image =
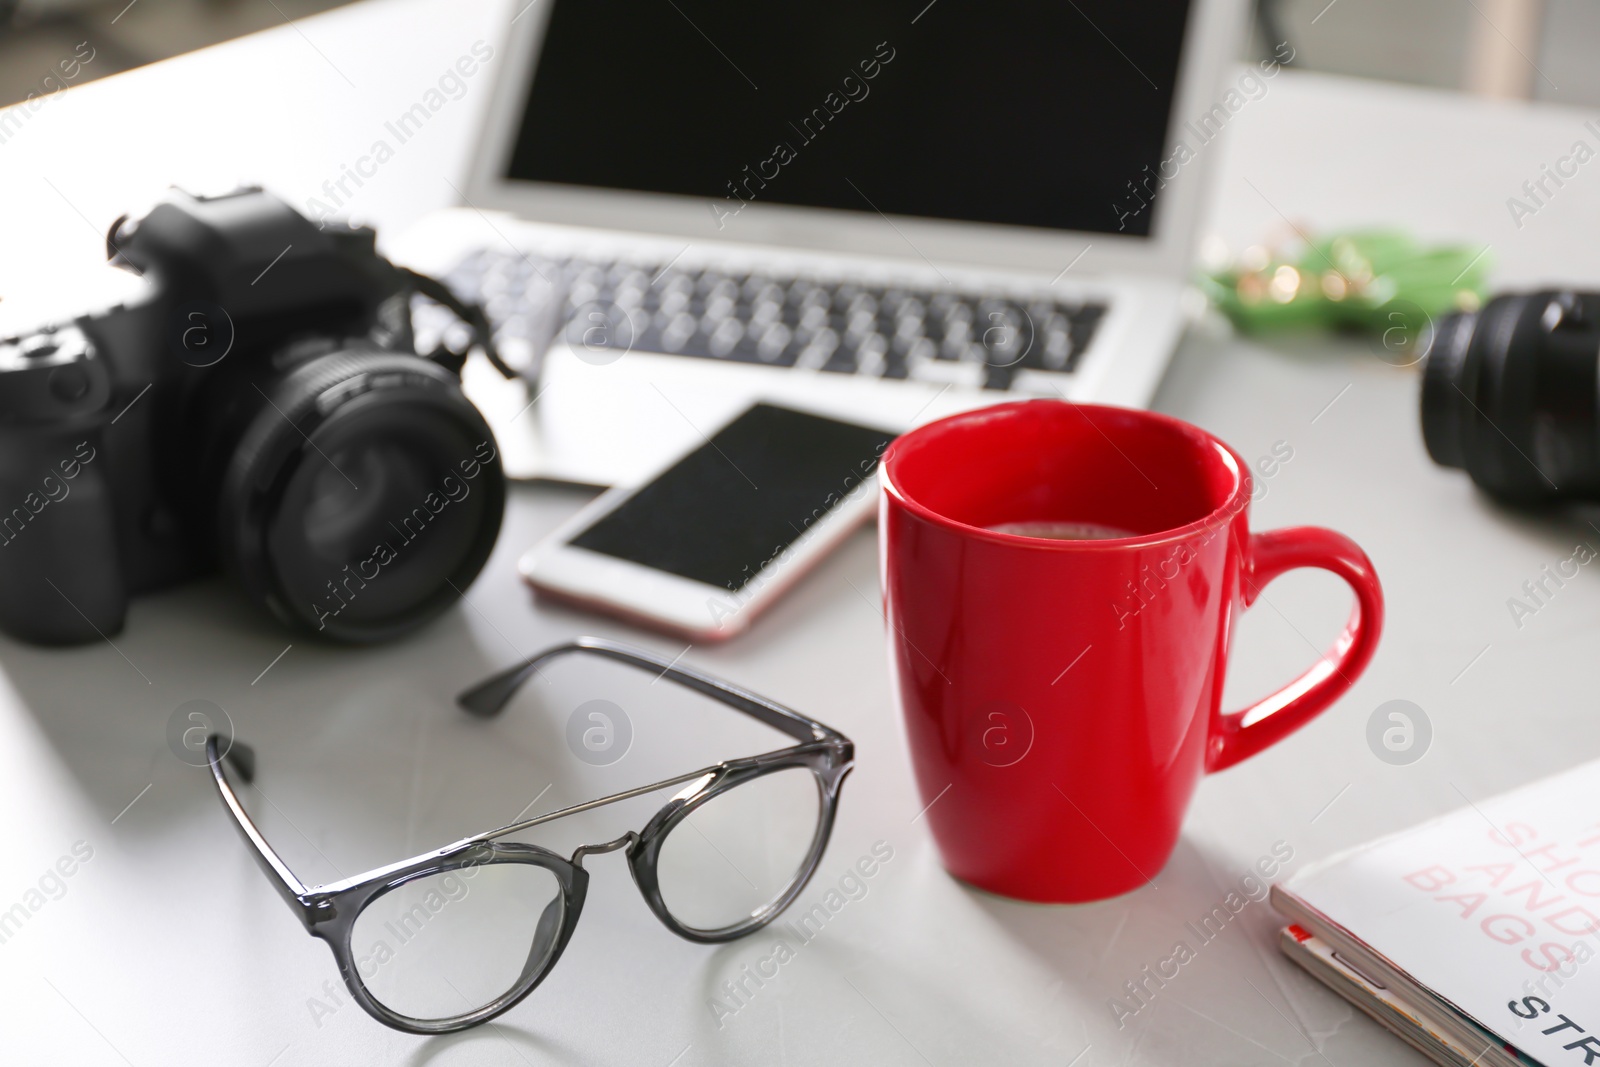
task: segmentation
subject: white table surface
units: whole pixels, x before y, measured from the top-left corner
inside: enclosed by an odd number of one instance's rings
[[[1424,456],[1416,414],[1417,376],[1346,340],[1246,343],[1208,325],[1190,333],[1156,404],[1219,433],[1250,459],[1285,441],[1294,451],[1256,509],[1256,527],[1319,522],[1349,533],[1369,550],[1387,589],[1388,627],[1373,667],[1332,711],[1270,752],[1201,784],[1174,859],[1149,888],[1089,907],[1033,907],[973,892],[943,874],[923,823],[887,678],[871,530],[855,537],[742,640],[683,654],[691,662],[821,717],[856,738],[859,756],[833,841],[805,907],[880,839],[895,857],[770,987],[719,1028],[706,1004],[718,985],[771,950],[763,935],[715,950],[676,940],[648,915],[617,857],[598,857],[586,917],[553,977],[495,1026],[434,1040],[393,1033],[350,1006],[316,1013],[334,964],[281,905],[225,821],[203,772],[174,759],[163,734],[172,709],[192,698],[219,702],[261,754],[268,831],[309,883],[376,864],[509,818],[551,780],[574,802],[600,781],[571,760],[559,736],[514,745],[453,709],[451,694],[495,668],[577,632],[604,633],[677,655],[682,644],[532,600],[513,573],[518,554],[588,497],[575,489],[517,487],[497,550],[463,605],[421,635],[359,652],[295,640],[283,633],[217,579],[138,600],[117,643],[47,651],[0,640],[0,909],[9,908],[79,840],[94,854],[0,951],[0,1058],[14,1063],[267,1064],[629,1063],[1135,1064],[1422,1063],[1421,1058],[1278,956],[1270,910],[1255,903],[1121,1029],[1107,1005],[1280,840],[1294,848],[1294,866],[1599,754],[1600,586],[1584,573],[1518,629],[1506,605],[1525,579],[1600,537],[1581,514],[1529,517],[1500,510]],[[301,204],[478,39],[494,41],[514,7],[494,0],[376,0],[52,97],[0,150],[0,293],[13,308],[27,295],[73,305],[109,220],[169,182],[210,189],[253,177]],[[1600,281],[1600,163],[1590,164],[1519,230],[1504,201],[1587,132],[1578,111],[1504,105],[1376,84],[1285,72],[1239,114],[1221,141],[1211,231],[1242,245],[1289,217],[1315,228],[1400,221],[1423,234],[1491,245],[1497,285]],[[1301,572],[1274,584],[1238,632],[1230,704],[1288,680],[1334,636],[1348,599],[1334,578]],[[362,189],[351,210],[388,233],[453,200],[488,85],[480,76]],[[1368,715],[1395,697],[1422,705],[1435,727],[1431,751],[1411,767],[1381,764],[1364,742]]]

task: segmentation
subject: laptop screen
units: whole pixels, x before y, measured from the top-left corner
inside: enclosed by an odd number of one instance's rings
[[[545,0],[553,5],[506,175],[511,179],[700,197],[719,228],[735,227],[745,205],[774,204],[1137,236],[1149,236],[1187,19],[1189,0],[984,0],[816,0],[803,4],[692,0]]]

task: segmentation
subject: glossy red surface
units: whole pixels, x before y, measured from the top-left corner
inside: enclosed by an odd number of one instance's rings
[[[987,890],[1034,901],[1079,902],[1120,894],[1153,879],[1177,843],[1184,811],[1201,776],[1241,761],[1293,732],[1331,704],[1366,668],[1381,630],[1383,610],[1379,581],[1362,549],[1340,534],[1310,526],[1251,535],[1247,527],[1251,485],[1247,464],[1215,437],[1178,420],[1147,412],[1036,399],[949,417],[902,436],[887,450],[882,467],[880,546],[893,671],[927,821],[951,874]],[[1220,704],[1233,620],[1278,573],[1305,566],[1325,568],[1345,579],[1356,593],[1356,609],[1335,648],[1295,682],[1242,712],[1224,713]],[[1094,523],[1136,535],[1102,540],[1057,540],[996,532],[986,527],[1015,522]]]

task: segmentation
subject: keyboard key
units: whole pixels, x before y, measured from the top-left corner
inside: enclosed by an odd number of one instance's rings
[[[1009,388],[1017,372],[1014,366],[991,366],[986,369],[982,387],[986,390],[1005,390]]]
[[[662,294],[659,304],[661,310],[670,315],[675,315],[686,310],[690,303],[690,294],[681,288],[671,288]]]
[[[791,298],[794,292],[798,291],[800,296],[797,304],[803,308],[818,307],[826,311],[832,306],[832,296],[827,290],[810,282],[805,282],[799,284],[791,293]]]
[[[912,368],[935,358],[937,349],[933,342],[924,336],[913,341],[906,348],[906,364]]]
[[[824,328],[818,331],[806,341],[795,366],[818,370],[823,368],[839,345],[839,337],[833,330]]]
[[[662,346],[669,352],[680,352],[694,335],[698,327],[698,322],[694,317],[686,313],[680,313],[673,316],[666,328],[661,333],[660,338]]]
[[[895,325],[893,340],[893,346],[896,351],[909,351],[912,346],[918,342],[925,340],[923,329],[923,321],[919,318],[901,318]]]
[[[974,310],[971,304],[951,298],[939,311],[948,329],[952,324],[959,323],[970,329],[974,316]]]
[[[872,333],[860,339],[856,349],[856,358],[857,372],[868,377],[882,377],[886,365],[885,357],[889,349],[889,343],[882,334]]]
[[[806,329],[814,331],[826,327],[830,321],[830,317],[827,308],[813,304],[804,307],[799,320],[799,325]]]
[[[725,318],[716,324],[709,337],[708,346],[711,355],[720,358],[728,356],[743,338],[745,333],[743,324],[735,318]]]
[[[1070,372],[1075,369],[1076,363],[1088,346],[1096,328],[1106,309],[1104,305],[1094,304],[1084,306],[1071,316],[1071,323],[1070,327],[1072,354],[1064,370]]]
[[[790,329],[781,322],[775,322],[767,326],[761,333],[757,348],[757,356],[762,362],[773,363],[780,360],[789,346],[792,336]]]
[[[911,364],[908,376],[913,380],[973,388],[980,388],[984,379],[984,369],[980,364],[954,362],[939,360],[930,360]]]
[[[862,309],[849,314],[846,333],[853,336],[861,336],[875,332],[877,325],[877,317],[875,312]]]
[[[1023,309],[1009,302],[985,301],[980,306],[981,323],[985,324],[979,340],[986,353],[986,362],[993,367],[1012,367],[1022,362],[1031,351],[1034,343],[1034,330],[1031,316]]]
[[[1052,315],[1045,328],[1042,342],[1039,346],[1039,359],[1038,366],[1046,370],[1061,371],[1067,369],[1073,350],[1068,322],[1063,315]]]

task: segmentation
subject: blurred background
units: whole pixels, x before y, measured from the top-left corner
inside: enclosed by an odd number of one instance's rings
[[[1512,99],[1548,100],[1578,106],[1600,105],[1600,65],[1592,61],[1600,49],[1600,2],[1584,0],[1260,0],[1254,48],[1263,57],[1284,40],[1294,49],[1294,67]],[[0,105],[15,103],[34,91],[60,58],[87,40],[95,56],[72,82],[92,80],[341,5],[339,0],[29,0],[0,0]]]
[[[132,0],[0,0],[0,106],[12,104],[39,90],[41,81],[54,70],[63,56],[72,56],[79,43],[88,41],[94,56],[71,81],[74,86],[343,5],[346,0]]]

